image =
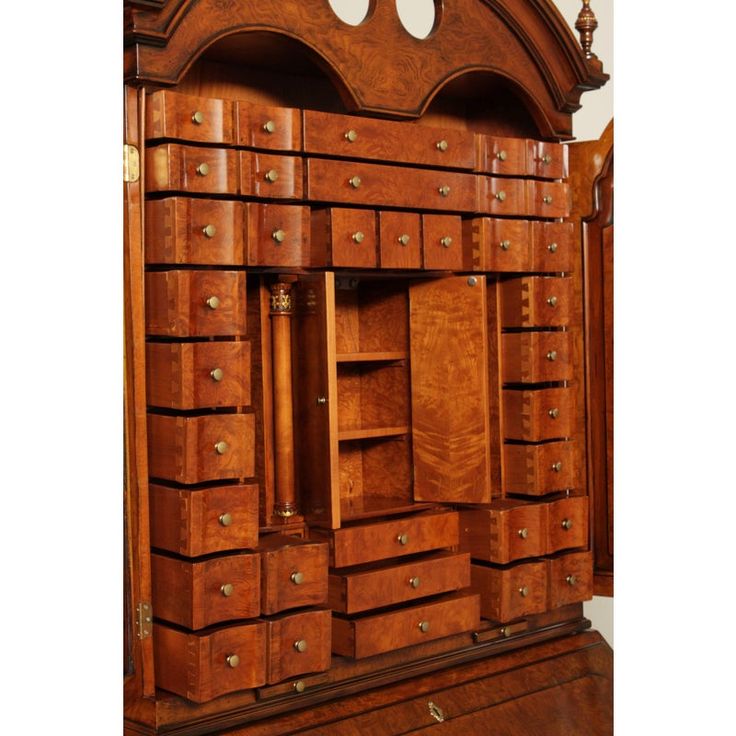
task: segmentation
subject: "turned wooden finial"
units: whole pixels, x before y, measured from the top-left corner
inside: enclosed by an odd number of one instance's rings
[[[593,11],[590,7],[590,0],[583,0],[583,6],[576,20],[575,28],[579,32],[581,45],[587,59],[598,58],[591,50],[593,39],[593,34],[598,26],[598,22]]]

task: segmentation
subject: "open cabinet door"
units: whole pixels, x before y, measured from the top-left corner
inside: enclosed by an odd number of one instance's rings
[[[487,308],[486,278],[482,276],[457,276],[420,283],[410,287],[410,346],[412,401],[412,429],[415,500],[454,503],[486,503],[491,501],[490,466],[490,444],[488,387]]]

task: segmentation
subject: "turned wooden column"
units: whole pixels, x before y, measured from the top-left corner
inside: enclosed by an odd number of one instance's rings
[[[275,486],[274,515],[281,517],[291,517],[297,513],[295,484],[294,457],[294,437],[292,381],[291,336],[291,318],[292,314],[291,285],[283,282],[277,282],[271,286],[271,307],[270,312],[272,336],[274,408],[274,474]]]

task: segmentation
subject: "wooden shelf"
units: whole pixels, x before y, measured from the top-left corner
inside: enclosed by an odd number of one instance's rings
[[[408,355],[407,351],[385,351],[377,352],[360,352],[338,353],[336,359],[338,363],[378,362],[389,362],[403,360],[407,359]]]
[[[379,517],[394,516],[428,509],[436,507],[438,504],[430,502],[413,502],[405,498],[388,496],[367,495],[342,498],[340,499],[341,517],[342,521],[347,522]]]
[[[344,430],[338,431],[338,440],[343,441],[368,439],[397,436],[408,434],[409,430],[409,426],[393,426],[391,427],[361,428]]]

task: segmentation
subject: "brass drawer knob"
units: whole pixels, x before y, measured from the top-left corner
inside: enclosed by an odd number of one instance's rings
[[[519,588],[519,592],[522,597],[527,597],[529,593],[529,590],[527,586],[522,586],[524,587]]]
[[[553,350],[549,351],[548,351],[546,355],[546,359],[551,362],[552,362],[556,361],[557,357],[557,352]]]
[[[549,296],[546,301],[548,305],[552,307],[556,307],[558,301],[557,297],[553,296]]]
[[[357,231],[351,235],[353,241],[358,244],[362,243],[365,237],[364,233],[360,231]]]
[[[276,125],[274,121],[273,120],[269,120],[263,125],[263,129],[266,133],[270,134],[274,133],[276,129]]]
[[[201,176],[205,176],[209,174],[210,168],[208,164],[203,162],[198,165],[196,169],[196,173]]]
[[[281,229],[277,229],[272,232],[272,238],[277,244],[283,243],[286,237],[286,232]]]
[[[527,539],[528,537],[528,528],[523,528],[518,530],[518,536],[522,539]]]
[[[449,236],[445,236],[441,238],[440,242],[443,247],[448,248],[451,246],[452,242],[452,238]]]
[[[565,518],[561,523],[561,527],[565,530],[569,530],[572,528],[573,524],[572,520],[567,518]]]
[[[353,142],[357,139],[358,135],[357,131],[353,130],[355,129],[349,129],[344,135],[345,139],[349,142]]]
[[[550,253],[554,253],[556,252],[558,248],[558,244],[555,242],[548,244],[547,248]]]
[[[306,686],[304,682],[305,681],[299,680],[293,684],[293,688],[297,693],[301,693],[305,691],[306,687]]]
[[[194,124],[201,125],[204,121],[204,114],[200,111],[195,111],[192,115],[191,119]]]
[[[402,235],[398,237],[398,242],[403,246],[407,246],[410,241],[410,236],[407,234],[402,234]]]
[[[349,183],[352,187],[356,189],[360,187],[362,182],[361,178],[358,176],[354,176],[349,179]]]
[[[240,663],[240,657],[236,654],[230,654],[226,659],[227,664],[232,668],[238,667]]]
[[[562,463],[559,461],[556,462],[551,465],[551,470],[558,473],[561,471],[562,467]]]
[[[442,139],[436,143],[436,147],[440,152],[444,152],[447,151],[448,147],[448,143],[446,140]]]
[[[417,589],[420,585],[420,578],[415,576],[416,577],[411,577],[409,580],[409,584],[412,588]]]
[[[504,240],[499,243],[499,247],[503,250],[505,251],[509,250],[511,244],[509,240]]]
[[[502,162],[507,160],[507,153],[505,150],[501,150],[496,153],[496,158]]]
[[[322,396],[318,396],[316,400],[317,405],[324,405],[328,402],[327,401],[326,397]]]
[[[408,542],[408,538],[409,540],[408,534],[404,533],[401,534],[397,536],[397,541],[402,545],[406,545]]]
[[[495,194],[495,198],[499,201],[501,202],[505,201],[506,197],[506,192],[502,190]]]
[[[301,585],[304,581],[304,574],[299,571],[295,571],[290,575],[290,579],[294,585]]]
[[[229,445],[225,440],[219,441],[214,445],[217,454],[222,455],[226,453],[229,449]]]
[[[219,367],[210,371],[210,375],[213,380],[217,382],[222,381],[224,374],[223,370]]]
[[[548,412],[549,417],[553,419],[554,419],[558,418],[559,414],[559,409],[555,407],[555,408],[550,409]]]
[[[219,298],[216,296],[211,296],[206,299],[206,304],[210,309],[215,310],[219,307],[221,303]]]
[[[553,160],[551,155],[550,154],[546,154],[542,156],[541,160],[543,164],[550,164]]]
[[[445,185],[440,187],[439,188],[438,190],[442,197],[447,197],[451,191],[449,186]]]
[[[551,195],[545,195],[543,198],[544,205],[545,204],[551,204],[553,201],[553,199]]]
[[[571,574],[566,577],[566,581],[570,586],[574,586],[577,582],[577,577],[573,574]]]
[[[225,512],[219,516],[219,522],[222,526],[227,527],[232,524],[232,516],[229,512]]]
[[[208,224],[202,228],[202,232],[207,238],[211,238],[215,236],[216,232],[216,228],[213,224]]]
[[[223,584],[220,589],[224,597],[230,597],[232,594],[234,590],[234,586],[232,584],[228,583],[227,584]]]
[[[266,172],[264,176],[265,180],[270,183],[274,183],[278,178],[278,171],[274,169],[270,169],[270,170]]]
[[[297,652],[302,653],[306,651],[308,647],[306,640],[301,639],[294,642],[293,647]]]
[[[418,628],[419,628],[421,632],[426,633],[429,631],[430,627],[430,622],[425,620],[426,621],[422,621],[418,624]]]

